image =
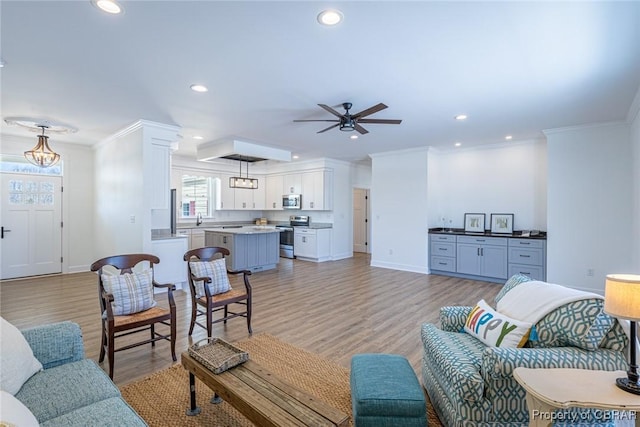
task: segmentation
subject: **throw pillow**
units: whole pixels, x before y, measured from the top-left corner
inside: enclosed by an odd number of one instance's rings
[[[36,427],[40,425],[33,413],[20,401],[11,394],[3,390],[0,393],[0,426]]]
[[[536,325],[538,339],[530,344],[534,347],[550,347],[573,346],[592,351],[597,350],[608,333],[615,325],[616,319],[603,312],[604,300],[595,298],[590,298],[571,302],[563,305],[543,317]]]
[[[514,348],[522,347],[527,341],[532,324],[516,320],[497,312],[490,307],[484,300],[480,300],[472,310],[467,318],[464,329],[467,333],[477,338],[488,346]]]
[[[211,282],[208,285],[211,296],[232,290],[227,274],[226,263],[223,257],[212,261],[193,261],[189,263],[193,277],[207,277],[211,278]],[[201,281],[194,281],[196,292],[198,298],[205,296],[204,281],[200,280]]]
[[[156,305],[153,292],[153,274],[151,268],[141,272],[120,274],[115,275],[107,274],[102,274],[102,280],[105,291],[112,294],[114,298],[112,305],[113,315],[127,315],[137,313],[148,309]]]
[[[20,331],[13,325],[0,316],[0,385],[1,389],[13,395],[17,393],[25,382],[32,376],[43,369],[42,364],[36,359],[30,346]]]
[[[494,300],[496,304],[500,301],[505,294],[512,289],[522,283],[528,282],[534,280],[527,276],[520,274],[515,274],[509,278],[505,284],[496,296]]]

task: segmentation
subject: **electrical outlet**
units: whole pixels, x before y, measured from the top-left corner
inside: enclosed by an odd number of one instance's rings
[[[594,276],[594,270],[593,268],[589,268],[588,270],[587,268],[587,276],[592,277]]]
[[[393,255],[393,249],[389,249],[389,255]]]
[[[130,223],[134,223],[136,222],[136,218],[135,215],[130,215]]]

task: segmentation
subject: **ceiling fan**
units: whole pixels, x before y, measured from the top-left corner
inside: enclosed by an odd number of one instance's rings
[[[371,119],[365,117],[387,108],[386,104],[380,103],[355,114],[350,114],[349,110],[351,109],[352,103],[346,102],[341,105],[345,110],[344,115],[324,104],[317,104],[322,108],[337,117],[339,119],[325,120],[310,119],[308,120],[294,120],[294,122],[337,122],[337,123],[317,132],[318,134],[339,126],[340,131],[351,131],[355,130],[362,134],[369,133],[366,129],[360,125],[361,123],[392,124],[400,124],[402,120],[392,119]]]

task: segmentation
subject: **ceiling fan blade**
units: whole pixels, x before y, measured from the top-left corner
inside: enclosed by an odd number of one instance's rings
[[[311,119],[302,119],[300,120],[293,120],[293,122],[340,122],[340,120],[329,120]]]
[[[336,127],[340,125],[340,123],[335,123],[337,124],[328,127],[322,130],[317,132],[318,133],[322,133]]]
[[[319,106],[337,117],[342,118],[343,114],[342,114],[330,107],[324,104],[318,104],[318,106]]]
[[[352,115],[352,118],[357,119],[367,116],[382,110],[388,108],[385,104],[381,103],[378,104],[362,111],[356,114]]]
[[[359,119],[358,122],[361,123],[371,123],[390,124],[399,124],[403,121],[402,120],[392,119]]]
[[[357,123],[355,123],[355,127],[354,125],[355,130],[359,132],[361,134],[365,134],[369,133],[368,131]]]

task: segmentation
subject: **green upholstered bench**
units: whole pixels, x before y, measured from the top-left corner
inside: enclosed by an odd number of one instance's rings
[[[427,425],[425,397],[417,378],[410,364],[404,356],[388,354],[357,354],[352,357],[350,380],[354,427],[423,427]]]

